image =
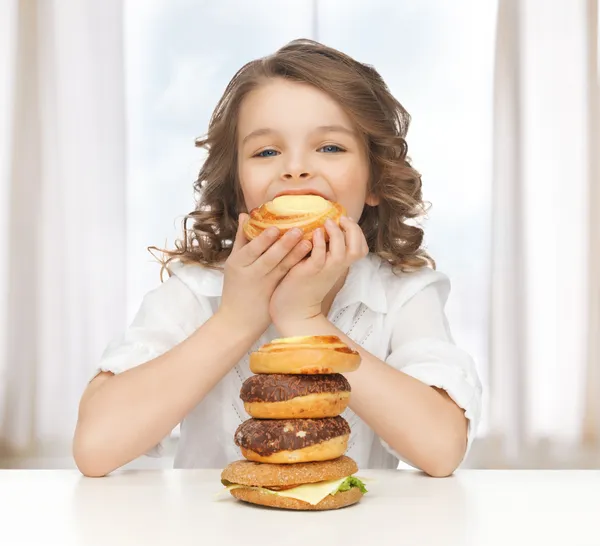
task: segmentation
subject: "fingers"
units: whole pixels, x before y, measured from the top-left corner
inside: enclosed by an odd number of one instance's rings
[[[257,266],[261,267],[266,274],[273,270],[292,250],[299,243],[302,238],[303,233],[299,228],[295,228],[286,232],[277,243],[272,245],[256,262]]]
[[[307,240],[302,240],[280,261],[272,271],[271,273],[278,281],[282,278],[296,265],[301,262],[310,251],[312,247],[312,243]]]
[[[346,242],[344,234],[336,223],[332,220],[328,219],[325,224],[325,228],[329,237],[329,259],[332,265],[340,264],[344,263],[346,256]]]
[[[314,272],[320,271],[325,265],[327,256],[324,232],[322,228],[318,228],[313,232],[312,243],[313,246],[310,258],[307,260],[307,264]]]
[[[237,254],[237,262],[242,266],[247,266],[255,262],[278,240],[280,233],[279,229],[273,226],[265,230],[257,237],[240,248]]]
[[[346,217],[342,217],[340,223],[345,238],[346,250],[346,257],[347,261],[352,262],[357,261],[368,254],[368,246],[363,231],[357,223]]]

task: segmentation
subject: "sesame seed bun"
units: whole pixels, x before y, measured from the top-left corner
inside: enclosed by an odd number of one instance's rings
[[[352,475],[358,471],[357,463],[346,455],[333,460],[292,464],[270,464],[260,463],[244,460],[239,460],[230,464],[222,471],[221,479],[231,483],[259,487],[272,487],[293,486],[324,481],[340,479]]]
[[[328,495],[316,505],[296,499],[274,495],[264,491],[246,488],[238,488],[230,491],[231,495],[239,500],[250,503],[270,507],[297,510],[329,510],[342,508],[357,503],[363,495],[359,488],[353,487],[347,491],[339,492],[334,495]]]

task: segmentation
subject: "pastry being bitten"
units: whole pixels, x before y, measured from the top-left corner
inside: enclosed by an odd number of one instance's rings
[[[251,240],[255,238],[272,225],[278,227],[282,235],[287,231],[294,228],[300,228],[304,233],[303,238],[308,240],[312,239],[313,230],[324,226],[326,220],[330,218],[339,225],[340,218],[347,213],[341,204],[329,201],[318,195],[282,195],[250,211],[249,218],[243,227],[245,235]],[[328,241],[328,233],[324,230],[325,240]]]

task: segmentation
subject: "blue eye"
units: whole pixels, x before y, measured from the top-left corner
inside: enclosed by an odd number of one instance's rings
[[[277,155],[279,153],[275,150],[271,149],[267,149],[260,152],[253,157],[265,157],[263,158],[273,157]]]
[[[326,145],[319,149],[324,152],[327,153],[334,153],[346,151],[340,147],[336,145]]]

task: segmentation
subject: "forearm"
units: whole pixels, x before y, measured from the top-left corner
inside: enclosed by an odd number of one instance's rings
[[[164,438],[207,394],[236,363],[240,360],[260,334],[251,330],[232,327],[228,318],[217,313],[187,339],[163,355],[136,367],[107,379],[95,389],[85,393],[80,404],[79,417],[74,440],[74,454],[76,462],[83,473],[91,475],[103,475],[123,465],[144,453]]]
[[[361,354],[362,362],[358,370],[347,375],[352,391],[350,406],[366,423],[402,457],[432,476],[446,476],[452,473],[464,457],[467,441],[467,422],[463,411],[443,392],[429,386],[416,379],[393,368],[355,343],[322,315],[293,325],[277,325],[282,336],[335,334]]]

